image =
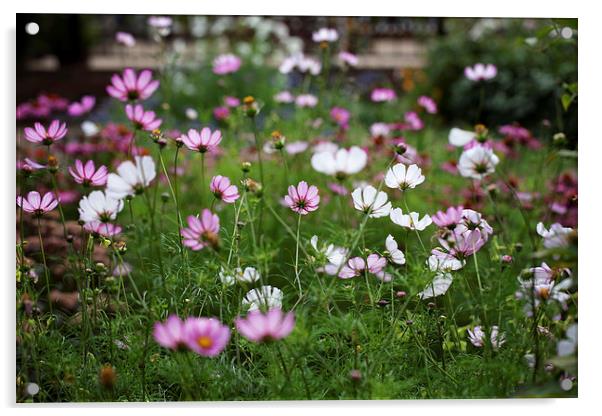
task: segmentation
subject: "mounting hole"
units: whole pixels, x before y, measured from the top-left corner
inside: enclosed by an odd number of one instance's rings
[[[30,22],[25,25],[25,29],[26,33],[33,36],[34,35],[38,34],[40,28],[38,24],[34,22]]]

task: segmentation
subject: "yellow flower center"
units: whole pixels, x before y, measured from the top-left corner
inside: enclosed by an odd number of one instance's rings
[[[210,337],[206,336],[202,336],[198,338],[197,342],[200,347],[205,349],[209,348],[213,345],[213,341]]]

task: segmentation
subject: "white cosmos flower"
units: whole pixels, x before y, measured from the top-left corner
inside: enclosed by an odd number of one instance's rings
[[[462,260],[462,261],[451,255],[443,252],[437,249],[432,251],[432,255],[428,257],[427,263],[431,271],[436,272],[446,272],[458,270],[464,267],[466,261]]]
[[[401,208],[394,208],[390,213],[390,218],[392,222],[403,227],[408,228],[412,230],[422,231],[433,222],[430,216],[425,214],[422,219],[419,219],[419,214],[416,212],[412,212],[408,215],[403,213]]]
[[[80,220],[86,223],[94,221],[107,222],[116,219],[117,215],[123,208],[123,201],[109,196],[102,191],[93,191],[88,196],[84,196],[80,201],[78,210],[80,215]]]
[[[352,192],[352,196],[355,209],[366,213],[370,212],[369,217],[372,218],[380,218],[389,215],[392,207],[390,202],[388,202],[388,196],[384,191],[377,192],[377,189],[370,185],[363,188],[357,188]]]
[[[337,268],[347,259],[348,250],[342,247],[338,247],[333,244],[323,245],[323,247],[318,247],[318,236],[314,235],[309,242],[316,252],[323,254],[327,259],[330,265],[336,266]]]
[[[311,163],[312,167],[317,171],[329,175],[344,176],[354,174],[359,172],[366,166],[367,160],[367,153],[357,146],[354,146],[349,149],[340,148],[334,153],[330,151],[325,151],[316,153],[312,156]]]
[[[338,33],[335,29],[329,28],[321,28],[312,34],[312,40],[317,43],[324,42],[335,42],[339,39]]]
[[[450,130],[448,138],[450,144],[457,147],[462,147],[474,140],[476,136],[475,132],[471,131],[463,130],[455,127]]]
[[[451,274],[447,273],[438,273],[434,278],[431,283],[427,284],[427,285],[423,291],[418,294],[421,299],[426,299],[438,296],[445,294],[453,282],[453,278]]]
[[[256,269],[252,267],[246,267],[244,270],[238,267],[234,269],[234,273],[228,273],[222,269],[220,269],[219,276],[220,280],[226,285],[231,286],[237,281],[247,283],[253,283],[257,281],[261,278],[260,272]]]
[[[231,286],[235,284],[235,278],[232,274],[225,271],[222,266],[218,274],[220,280],[223,284],[227,286]]]
[[[566,331],[566,338],[561,340],[557,344],[557,355],[561,357],[572,355],[576,351],[578,344],[578,324],[571,324]]]
[[[563,227],[560,223],[555,223],[550,226],[549,230],[545,228],[544,223],[538,223],[536,228],[537,232],[543,239],[543,243],[544,247],[549,248],[565,247],[569,245],[569,240],[568,238],[570,233],[573,232],[573,229],[568,227]]]
[[[117,173],[110,173],[108,176],[106,193],[114,199],[122,199],[129,195],[134,195],[142,192],[156,176],[155,164],[151,156],[135,156],[135,164],[130,160],[121,163],[117,169]]]
[[[411,188],[414,188],[424,182],[425,178],[422,174],[421,170],[417,165],[413,164],[407,167],[403,163],[398,163],[388,170],[385,176],[385,183],[387,187],[394,189],[399,189],[403,190]]]
[[[250,290],[245,296],[242,301],[243,305],[248,306],[250,311],[254,310],[263,309],[281,308],[282,306],[283,293],[279,288],[268,285]]]
[[[499,158],[494,154],[492,149],[479,145],[477,145],[465,151],[461,154],[458,164],[458,169],[461,175],[464,177],[480,180],[487,176],[495,171],[495,167],[499,162]]]
[[[398,248],[398,244],[392,235],[388,235],[385,242],[386,249],[389,254],[389,258],[391,262],[402,266],[406,262],[404,253]]]

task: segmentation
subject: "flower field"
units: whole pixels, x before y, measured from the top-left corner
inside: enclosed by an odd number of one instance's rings
[[[241,32],[254,32],[244,49],[236,35],[210,33],[229,42],[197,50],[190,62],[175,40],[185,17],[145,16],[144,29],[159,52],[151,69],[127,61],[140,35],[116,30],[110,42],[122,52],[123,66],[106,77],[103,93],[65,98],[62,91],[45,91],[17,104],[16,286],[17,312],[17,401],[26,402],[302,400],[557,397],[577,397],[578,222],[577,131],[576,36],[570,23],[513,21],[522,28],[518,34],[508,27],[483,35],[480,48],[447,64],[447,79],[436,70],[450,59],[436,53],[409,86],[394,77],[363,76],[361,52],[347,47],[340,26],[315,26],[301,50],[292,51],[285,23],[263,18],[236,21]],[[531,47],[565,63],[544,68],[535,82],[500,53],[502,37],[514,45],[509,53],[535,60]],[[537,105],[515,97],[538,81]],[[452,40],[466,35],[457,30],[435,47],[453,50]]]

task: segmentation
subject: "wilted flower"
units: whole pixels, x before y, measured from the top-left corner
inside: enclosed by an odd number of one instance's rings
[[[499,159],[490,148],[480,145],[475,145],[475,146],[463,152],[460,157],[458,164],[458,170],[462,176],[474,179],[481,180],[495,171],[495,166],[499,163]]]
[[[58,120],[53,120],[47,129],[39,122],[34,123],[34,127],[25,127],[24,132],[25,138],[30,142],[49,146],[59,140],[60,140],[66,135],[67,131],[66,123],[62,123]]]
[[[188,317],[184,323],[184,341],[187,347],[191,350],[202,356],[209,357],[213,357],[219,355],[225,348],[230,338],[230,330],[228,326],[224,325],[216,318],[194,317]]]
[[[125,107],[126,117],[132,122],[136,129],[148,131],[152,131],[159,128],[162,123],[162,120],[157,118],[155,112],[150,110],[146,111],[140,104],[133,105],[128,103]]]
[[[79,102],[74,102],[70,104],[67,111],[70,116],[77,117],[84,115],[92,110],[96,102],[96,97],[89,95],[84,95]]]
[[[240,67],[242,62],[240,58],[235,55],[231,54],[224,54],[217,56],[214,60],[212,69],[215,74],[222,75],[236,72]]]
[[[238,190],[236,186],[231,184],[230,179],[223,176],[219,175],[212,178],[210,185],[210,190],[214,195],[218,199],[228,204],[233,203],[239,198]]]
[[[464,72],[466,78],[474,82],[483,81],[495,78],[497,74],[497,70],[496,66],[492,64],[488,64],[476,63],[473,67],[469,66],[465,67]]]
[[[391,208],[391,202],[388,201],[388,197],[386,193],[382,191],[378,192],[373,186],[369,185],[363,188],[356,188],[352,193],[353,200],[355,209],[356,209],[365,213],[369,213],[369,218],[380,218],[389,215]]]
[[[101,186],[106,185],[108,173],[107,167],[103,165],[96,169],[95,165],[93,160],[88,160],[85,164],[76,159],[74,167],[70,167],[67,169],[76,182],[85,186]]]
[[[283,293],[279,288],[268,285],[250,290],[243,299],[242,304],[248,306],[250,311],[261,309],[262,310],[268,310],[274,308],[281,308],[282,306]]]
[[[181,234],[183,238],[183,244],[192,250],[197,251],[202,249],[208,245],[216,248],[218,244],[219,222],[219,217],[208,209],[203,209],[200,218],[192,215],[187,217],[188,227],[181,229]]]
[[[485,342],[486,337],[485,333],[480,326],[475,326],[473,330],[467,329],[469,339],[472,344],[476,347],[483,347]],[[503,333],[499,333],[499,327],[494,325],[491,328],[490,338],[491,344],[495,351],[505,343],[505,337]]]
[[[284,198],[286,205],[292,209],[295,212],[301,215],[306,215],[310,212],[317,210],[320,201],[320,197],[318,193],[318,189],[315,185],[309,186],[306,181],[301,181],[296,187],[291,184],[288,188],[288,194]]]
[[[211,131],[209,127],[204,127],[200,132],[194,129],[190,129],[187,134],[182,136],[181,138],[184,143],[190,150],[197,151],[201,153],[205,153],[209,151],[214,151],[220,143],[222,139],[222,135],[220,130]]]
[[[390,215],[391,221],[396,224],[409,229],[414,230],[422,231],[423,230],[432,223],[432,221],[429,215],[424,215],[422,219],[419,219],[419,214],[416,212],[412,212],[404,215],[401,208],[396,208],[390,211]]]
[[[58,206],[58,202],[53,193],[49,192],[42,197],[38,191],[30,191],[25,198],[21,196],[17,196],[16,203],[26,212],[32,213],[39,216],[51,211]]]
[[[252,342],[258,343],[279,340],[288,336],[292,331],[295,325],[295,318],[293,312],[284,313],[280,308],[272,308],[265,313],[258,310],[251,311],[245,318],[239,317],[235,319],[235,324],[238,332],[248,340]]]
[[[99,221],[104,223],[116,219],[117,214],[123,209],[123,200],[114,198],[102,191],[93,191],[88,196],[84,196],[80,201],[78,210],[80,215],[80,220],[86,223],[95,221]]]
[[[126,68],[121,76],[114,74],[111,79],[111,85],[107,86],[106,89],[107,93],[118,100],[125,102],[129,101],[144,100],[150,97],[159,86],[159,80],[152,80],[152,72],[149,70],[144,70],[138,75],[134,69],[130,68]]]
[[[115,199],[122,199],[129,195],[132,196],[142,193],[146,187],[148,187],[156,175],[156,166],[151,156],[135,156],[135,164],[128,160],[121,163],[117,169],[117,173],[109,173],[107,183],[107,195]]]
[[[354,146],[349,149],[339,149],[335,152],[329,151],[323,151],[315,153],[312,157],[311,162],[312,167],[318,172],[335,176],[342,179],[346,176],[360,172],[366,166],[367,160],[367,156],[366,152],[357,146]]]

